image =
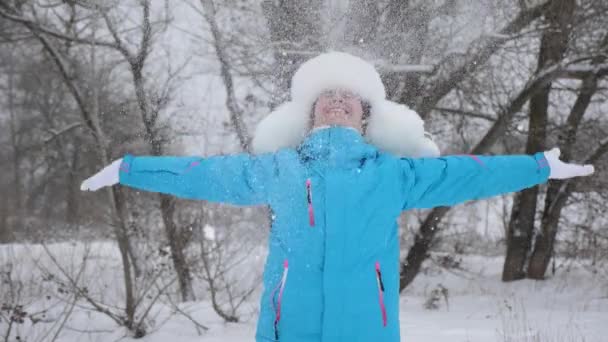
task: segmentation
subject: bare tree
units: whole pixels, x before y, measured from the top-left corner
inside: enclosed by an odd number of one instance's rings
[[[514,202],[507,234],[507,249],[502,278],[504,282],[524,278],[524,265],[528,251],[531,245],[531,240],[534,228],[536,209],[536,203],[540,188],[536,186],[516,194],[514,198]],[[568,0],[562,1],[551,1],[545,15],[548,27],[543,33],[541,39],[537,70],[541,70],[547,66],[555,63],[561,60],[567,48],[568,44],[571,14],[575,8],[575,2]],[[530,99],[529,110],[529,125],[527,142],[525,152],[531,154],[545,150],[546,131],[548,119],[549,97],[552,85],[551,82]]]
[[[108,164],[111,160],[108,147],[108,140],[100,124],[99,115],[99,108],[95,105],[96,98],[87,98],[77,81],[88,82],[92,79],[77,79],[79,75],[75,73],[70,64],[70,46],[61,45],[47,32],[55,32],[54,30],[44,28],[44,24],[24,17],[24,12],[29,9],[33,14],[32,4],[16,7],[3,3],[0,6],[0,16],[8,20],[16,22],[24,26],[39,43],[49,58],[55,65],[57,71],[75,102],[77,106],[84,125],[92,135],[96,142],[97,153],[102,164]],[[118,243],[123,265],[123,278],[125,286],[125,304],[126,318],[123,323],[129,328],[133,329],[135,309],[131,263],[129,256],[129,245],[125,223],[125,208],[123,198],[117,189],[108,188],[106,192],[111,207],[116,214],[113,226],[115,235]],[[76,9],[74,5],[68,7],[68,13],[75,14]],[[69,25],[65,27],[67,31],[71,32],[72,27]],[[55,36],[66,36],[57,32]],[[93,82],[89,82],[90,86],[95,86]]]
[[[139,44],[133,49],[125,39],[116,22],[109,7],[95,6],[88,8],[83,4],[75,4],[71,7],[73,11],[80,10],[91,12],[94,18],[101,18],[105,24],[104,29],[111,34],[112,40],[100,40],[94,37],[84,37],[73,32],[62,33],[38,23],[34,23],[23,17],[17,17],[8,13],[2,14],[5,18],[22,23],[32,29],[42,38],[51,37],[73,44],[92,46],[99,46],[111,49],[119,53],[127,64],[132,77],[135,96],[144,130],[143,138],[148,144],[149,152],[153,155],[162,155],[165,149],[166,141],[162,134],[158,121],[159,115],[169,100],[171,84],[169,82],[158,92],[146,87],[146,75],[144,71],[147,59],[152,49],[153,27],[150,16],[150,1],[141,1],[140,6],[142,17],[141,26],[137,28],[141,33]],[[187,234],[183,233],[175,223],[173,218],[175,211],[175,199],[163,194],[159,195],[161,216],[164,222],[166,236],[171,246],[173,263],[178,276],[178,282],[181,290],[182,300],[194,300],[191,280],[191,276],[185,258],[184,250],[187,242]],[[167,25],[165,21],[156,25]],[[168,75],[170,80],[176,75]],[[156,28],[162,30],[161,26]]]
[[[234,90],[234,83],[230,68],[230,64],[225,47],[225,43],[215,18],[216,14],[215,5],[212,0],[200,0],[204,17],[210,28],[213,39],[214,46],[218,61],[219,61],[222,78],[226,89],[226,106],[230,114],[230,120],[235,130],[242,149],[247,152],[251,152],[250,146],[252,141],[246,129],[243,119],[243,112],[239,107]]]
[[[145,129],[144,139],[149,145],[151,155],[159,156],[164,153],[166,141],[159,130],[158,119],[160,113],[168,101],[169,92],[164,92],[159,96],[152,97],[150,91],[146,91],[144,69],[146,60],[152,48],[152,26],[150,18],[150,1],[141,1],[142,18],[140,42],[135,52],[130,51],[125,41],[120,36],[117,28],[107,10],[101,10],[107,28],[114,40],[114,46],[122,55],[128,64],[133,78],[133,83],[143,125]],[[166,237],[171,247],[171,256],[178,278],[183,301],[195,299],[192,287],[190,271],[186,262],[185,249],[187,241],[187,236],[175,223],[174,218],[176,202],[171,196],[159,194],[161,215],[165,226]]]
[[[551,182],[547,191],[541,222],[540,232],[536,235],[527,271],[527,277],[534,279],[544,279],[551,258],[554,254],[554,246],[559,224],[559,219],[568,199],[576,189],[576,185],[580,180],[572,181],[557,181]],[[579,95],[568,117],[566,133],[560,137],[559,146],[563,146],[563,160],[571,160],[577,128],[590,103],[592,96],[597,92],[597,75],[591,74],[583,80]],[[591,151],[584,161],[586,163],[597,163],[608,151],[608,138],[603,138]]]

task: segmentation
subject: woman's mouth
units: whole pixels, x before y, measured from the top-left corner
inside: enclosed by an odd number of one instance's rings
[[[349,113],[347,109],[342,107],[332,107],[328,108],[328,113],[334,114],[347,115]]]

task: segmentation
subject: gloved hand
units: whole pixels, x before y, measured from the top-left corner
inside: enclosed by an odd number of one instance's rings
[[[550,150],[543,153],[549,165],[550,169],[549,179],[565,179],[580,176],[586,176],[590,175],[594,173],[594,169],[593,165],[580,165],[568,163],[565,163],[559,160],[560,153],[561,153],[559,148],[554,148]]]
[[[94,175],[87,179],[82,182],[80,189],[84,191],[88,190],[95,191],[102,187],[107,186],[111,186],[115,184],[119,183],[119,172],[120,166],[122,162],[122,158],[114,161],[110,164]]]

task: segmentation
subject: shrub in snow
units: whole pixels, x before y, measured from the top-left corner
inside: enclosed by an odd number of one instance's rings
[[[448,289],[441,284],[437,284],[436,288],[431,291],[424,304],[424,308],[428,310],[435,310],[439,309],[442,298],[446,302],[446,307],[449,311],[448,293]]]

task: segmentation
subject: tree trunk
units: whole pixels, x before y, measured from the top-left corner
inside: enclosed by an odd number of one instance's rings
[[[187,264],[185,252],[186,242],[182,237],[181,230],[174,222],[175,198],[165,195],[159,194],[161,216],[164,224],[166,236],[171,249],[171,255],[174,269],[178,277],[182,301],[188,301],[195,300],[194,294],[191,282],[190,270]],[[141,70],[133,74],[136,92],[144,120],[144,123],[149,140],[148,141],[152,155],[160,157],[163,153],[163,141],[155,128],[156,122],[156,115],[151,114],[147,105]]]
[[[13,99],[14,75],[15,71],[13,67],[13,64],[9,63],[8,76],[8,107],[10,127],[10,138],[12,150],[13,190],[13,209],[12,214],[14,219],[9,229],[15,231],[24,229],[25,211],[22,184],[21,172],[20,168],[21,164],[21,149],[19,145],[19,139],[18,135],[19,128],[17,116]]]
[[[125,210],[126,206],[124,202],[124,196],[119,188],[108,188],[107,192],[109,200],[116,215],[112,216],[115,220],[114,225],[114,229],[115,237],[118,243],[122,264],[125,287],[125,301],[126,325],[128,329],[134,331],[135,313],[136,308],[134,295],[133,291],[134,287],[131,269],[131,263],[129,257],[130,249],[129,238],[127,232]],[[109,163],[109,159],[104,151],[102,161],[105,166]]]
[[[503,267],[502,280],[507,281],[519,280],[525,277],[524,267],[527,260],[527,256],[531,245],[537,201],[538,186],[518,193],[514,197],[510,220],[508,226],[506,239],[507,243],[506,255]]]
[[[525,273],[524,268],[530,248],[534,230],[535,216],[537,204],[537,197],[539,192],[538,185],[515,194],[513,202],[513,206],[507,232],[507,248],[502,277],[502,281],[511,281],[521,279],[525,277]],[[547,120],[548,116],[548,101],[550,90],[550,85],[543,88],[539,93],[531,98],[530,103],[530,109],[529,130],[525,153],[530,154],[545,150],[544,141],[545,141]],[[538,70],[542,70],[544,66],[544,55],[547,54],[546,46],[541,46]]]
[[[160,194],[160,206],[165,229],[166,237],[171,249],[171,256],[174,267],[177,274],[182,300],[187,301],[195,300],[191,275],[184,251],[187,244],[187,238],[175,223],[174,218],[173,220],[175,209],[175,200],[170,196]]]
[[[152,30],[150,20],[150,1],[141,1],[143,16],[142,29],[142,38],[137,52],[134,56],[127,50],[121,51],[125,60],[129,62],[137,101],[145,131],[145,140],[148,144],[152,155],[160,157],[163,153],[164,141],[156,126],[160,108],[151,106],[149,102],[148,94],[145,88],[143,70],[147,57],[150,53],[151,35]],[[175,208],[175,199],[165,195],[159,195],[161,215],[165,228],[165,232],[170,244],[173,265],[177,275],[182,301],[195,300],[191,282],[190,270],[187,265],[184,250],[186,241],[180,237],[180,229],[176,225],[173,219],[173,215]],[[114,37],[117,43],[123,44],[118,37]],[[112,26],[111,22],[106,20],[106,24]]]
[[[210,26],[217,58],[220,64],[220,71],[226,91],[226,107],[229,112],[230,120],[244,152],[251,153],[251,139],[247,131],[243,116],[243,112],[238,104],[236,94],[235,96],[234,81],[231,72],[230,64],[223,37],[216,20],[216,10],[212,0],[200,0],[203,9],[204,15],[208,25]]]
[[[13,232],[10,228],[8,224],[8,201],[5,196],[1,196],[0,203],[0,244],[9,243],[14,240]]]
[[[533,236],[535,223],[535,218],[539,188],[536,186],[515,194],[512,211],[507,233],[507,248],[502,277],[502,281],[511,281],[524,278],[526,273],[525,267]],[[537,72],[559,61],[565,52],[568,45],[568,35],[567,22],[574,8],[574,0],[561,0],[552,2],[547,10],[546,17],[550,27],[543,32],[538,59]],[[545,142],[548,117],[549,97],[551,89],[551,82],[530,99],[529,112],[529,128],[525,154],[531,154],[545,150]]]
[[[78,192],[79,186],[78,184],[79,182],[77,170],[78,170],[80,153],[77,149],[73,149],[71,161],[69,164],[69,169],[67,177],[68,179],[68,189],[66,189],[66,210],[65,214],[66,220],[69,224],[73,224],[78,222],[79,216],[78,214],[79,210]]]
[[[401,263],[400,276],[400,292],[408,286],[414,279],[420,270],[422,263],[428,256],[428,252],[435,235],[438,230],[437,226],[441,220],[449,211],[451,207],[440,207],[432,210],[421,226],[417,235],[416,235],[414,244],[408,252],[406,259],[406,261]]]
[[[530,259],[528,267],[527,276],[532,279],[544,279],[545,274],[554,250],[554,245],[555,239],[558,229],[559,219],[561,212],[567,201],[570,191],[563,191],[566,186],[565,181],[551,181],[548,188],[542,220],[540,233],[536,236],[534,246]],[[565,161],[570,161],[572,154],[572,147],[575,143],[576,134],[580,123],[591,101],[591,99],[597,90],[597,76],[593,75],[584,79],[581,87],[581,91],[572,109],[567,121],[566,132],[560,138],[559,146],[563,146],[563,149],[561,158]]]

